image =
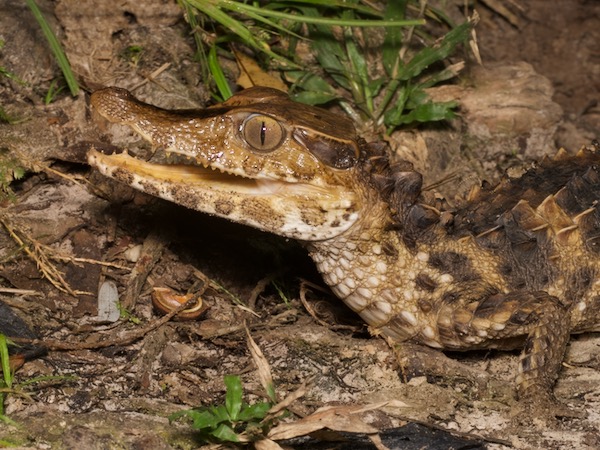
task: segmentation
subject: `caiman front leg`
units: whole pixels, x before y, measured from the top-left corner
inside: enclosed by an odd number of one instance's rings
[[[429,250],[423,247],[416,251],[397,245],[391,250],[389,244],[395,242],[396,236],[390,233],[379,243],[373,235],[363,231],[358,239],[341,241],[335,245],[328,243],[312,244],[311,253],[326,281],[338,296],[370,325],[374,334],[381,334],[396,342],[413,342],[448,351],[465,351],[483,349],[513,350],[522,348],[517,379],[517,392],[522,404],[556,405],[551,392],[559,371],[571,330],[571,311],[559,298],[538,290],[522,290],[510,291],[509,283],[493,275],[498,273],[495,259],[481,257],[481,249],[466,242],[456,247],[470,257],[462,257],[457,253],[442,249]],[[347,249],[356,243],[363,254],[359,257],[352,258]],[[563,407],[546,408],[558,416],[569,415]],[[390,271],[385,283],[381,282],[381,274]],[[544,414],[543,408],[538,408],[540,417]],[[379,259],[369,254],[370,249]],[[477,264],[471,263],[478,257]]]
[[[517,380],[517,392],[520,399],[524,400],[528,399],[535,400],[543,396],[553,396],[551,392],[557,378],[564,356],[569,338],[569,322],[568,311],[562,306],[557,298],[551,296],[544,292],[535,292],[522,294],[509,294],[507,298],[514,296],[520,306],[511,317],[510,325],[516,325],[518,330],[521,327],[528,332],[519,360],[519,366]]]
[[[517,392],[520,402],[516,412],[530,411],[537,416],[573,416],[574,412],[559,403],[551,392],[559,372],[569,338],[569,311],[558,299],[545,292],[518,292],[494,294],[479,302],[475,302],[455,309],[451,321],[446,316],[440,320],[440,336],[449,336],[446,346],[451,347],[458,341],[463,341],[465,349],[469,349],[473,336],[487,337],[480,346],[500,349],[523,348],[519,359],[518,374],[516,378]],[[445,326],[445,322],[453,324],[451,329]]]

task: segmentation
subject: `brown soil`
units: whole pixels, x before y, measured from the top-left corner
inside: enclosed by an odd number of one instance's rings
[[[191,448],[197,446],[186,422],[170,424],[165,417],[178,410],[224,402],[224,374],[240,374],[251,402],[263,393],[247,344],[244,321],[268,360],[281,399],[310,378],[307,394],[290,407],[301,417],[324,405],[370,403],[395,399],[390,405],[369,414],[366,420],[382,430],[416,421],[478,437],[492,448],[600,448],[600,336],[592,334],[573,338],[555,393],[558,399],[583,416],[521,426],[510,417],[515,405],[512,383],[518,355],[510,353],[472,353],[452,356],[405,347],[396,354],[380,339],[370,337],[364,326],[329,295],[312,287],[306,299],[322,320],[312,318],[299,298],[300,278],[323,285],[303,250],[294,243],[167,204],[108,181],[85,166],[85,153],[90,145],[137,145],[137,139],[114,129],[101,129],[92,121],[85,92],[75,100],[61,93],[48,107],[42,100],[58,71],[38,27],[23,1],[0,0],[0,66],[24,80],[23,85],[0,75],[0,104],[11,117],[23,119],[12,125],[0,124],[0,151],[17,157],[31,170],[24,180],[11,184],[16,198],[0,206],[0,298],[56,349],[27,363],[16,374],[17,383],[44,376],[59,376],[23,388],[29,395],[9,394],[5,413],[20,426],[0,425],[0,439],[27,448]],[[600,43],[600,3],[594,0],[529,1],[487,0],[478,9],[481,19],[477,33],[484,66],[470,69],[461,86],[449,86],[432,93],[441,98],[459,98],[463,117],[447,127],[401,133],[390,140],[395,151],[414,162],[430,183],[458,172],[442,193],[449,199],[483,178],[495,179],[563,146],[573,150],[599,137]],[[201,107],[209,97],[199,84],[199,68],[192,60],[193,48],[178,7],[171,1],[127,0],[117,2],[60,0],[38,2],[57,29],[79,79],[91,91],[104,84],[131,88],[143,100],[169,108]],[[159,324],[149,301],[152,287],[168,287],[180,292],[195,291],[207,286],[202,299],[210,307],[200,321]],[[133,319],[98,323],[97,291],[102,282],[114,280],[122,303],[131,302]],[[56,267],[76,294],[42,276],[40,268]],[[36,252],[37,263],[23,252],[9,229]],[[136,58],[126,51],[133,45],[143,49]],[[238,305],[238,299],[251,304],[252,313]],[[508,7],[510,13],[499,14],[498,4]],[[150,75],[165,64],[169,65],[157,76]],[[460,7],[447,7],[458,17]]]

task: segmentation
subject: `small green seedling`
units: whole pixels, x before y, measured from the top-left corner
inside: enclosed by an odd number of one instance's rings
[[[276,290],[279,296],[284,303],[289,309],[291,306],[291,302],[290,295],[288,295],[286,287],[281,283],[274,280],[271,283]]]
[[[27,83],[12,72],[11,72],[4,67],[0,66],[0,75],[14,81],[20,85],[24,87]]]
[[[171,421],[176,420],[184,416],[191,418],[193,422],[192,426],[199,434],[199,438],[206,442],[222,443],[227,442],[247,442],[259,439],[266,435],[274,419],[265,420],[273,404],[265,401],[249,404],[243,401],[243,391],[240,377],[235,375],[227,375],[223,378],[227,389],[225,400],[225,404],[177,412],[169,417]]]
[[[129,45],[123,52],[123,58],[128,61],[134,66],[137,66],[142,58],[144,51],[142,46],[136,45]]]
[[[44,98],[44,102],[46,106],[53,102],[58,94],[63,90],[65,86],[61,84],[55,79],[54,81],[53,79]]]
[[[141,319],[125,308],[119,303],[118,306],[120,317],[135,325],[138,325],[142,323]]]

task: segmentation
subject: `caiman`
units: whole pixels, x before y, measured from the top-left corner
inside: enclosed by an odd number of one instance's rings
[[[506,177],[495,187],[485,186],[472,190],[462,206],[442,211],[424,198],[421,175],[407,162],[393,160],[384,144],[364,142],[349,119],[319,108],[293,102],[284,93],[268,88],[250,88],[215,106],[200,110],[169,111],[140,102],[124,89],[106,88],[92,94],[91,106],[108,121],[129,126],[154,146],[179,157],[173,163],[154,163],[133,158],[124,153],[109,156],[91,149],[88,162],[106,175],[149,194],[194,209],[302,242],[333,292],[367,322],[373,335],[383,335],[395,342],[411,341],[444,350],[501,349],[522,349],[516,383],[519,397],[535,401],[546,398],[553,402],[552,393],[571,333],[600,331],[600,154],[597,147],[584,148],[571,157],[563,150],[514,179]]]

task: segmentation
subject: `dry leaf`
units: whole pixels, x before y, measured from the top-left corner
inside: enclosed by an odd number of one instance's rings
[[[248,328],[245,326],[247,337],[247,344],[253,359],[257,367],[259,378],[263,387],[267,393],[272,392],[274,393],[274,387],[273,380],[269,364],[264,355],[251,336]]]
[[[364,422],[358,415],[360,413],[380,408],[387,405],[387,401],[379,403],[361,406],[355,405],[336,406],[321,408],[311,415],[292,423],[282,424],[270,430],[268,437],[274,440],[290,439],[296,437],[303,436],[324,428],[336,431],[353,433],[374,434],[378,433],[378,429]]]
[[[236,81],[236,83],[244,88],[247,88],[255,86],[263,86],[278,89],[284,92],[287,92],[287,87],[281,79],[266,72],[258,65],[256,61],[240,52],[234,50],[234,54],[236,58],[238,66],[240,70],[240,75]]]
[[[270,417],[275,417],[283,410],[287,408],[294,402],[298,399],[302,397],[306,394],[306,385],[313,380],[309,380],[303,383],[297,390],[290,394],[280,402],[275,405],[267,412]]]
[[[258,441],[254,442],[254,446],[256,450],[283,450],[283,448],[278,444],[272,440],[268,439],[263,439]]]

